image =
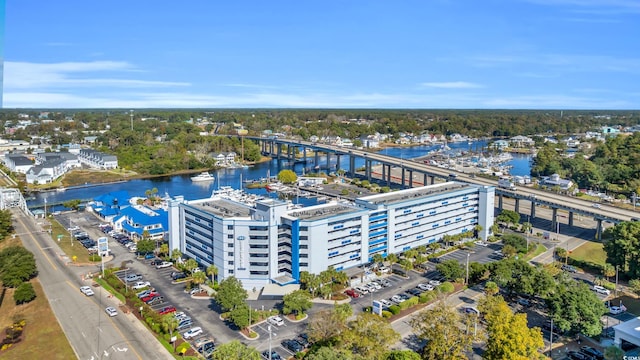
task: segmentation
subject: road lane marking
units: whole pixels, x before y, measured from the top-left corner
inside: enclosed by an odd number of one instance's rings
[[[41,252],[44,256],[45,258],[50,264],[54,271],[57,271],[57,268],[49,257],[44,251],[43,249],[35,238],[32,232],[27,232],[29,233],[24,233],[26,234],[30,237]],[[24,228],[28,230],[29,229],[20,217],[15,218]]]

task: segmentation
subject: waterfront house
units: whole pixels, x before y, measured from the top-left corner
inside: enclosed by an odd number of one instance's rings
[[[539,181],[539,185],[543,187],[550,188],[558,187],[564,191],[569,191],[574,184],[570,179],[564,179],[560,178],[559,174],[554,174],[550,176],[542,177]]]
[[[511,147],[524,148],[531,147],[535,145],[535,141],[529,137],[519,135],[509,138],[509,143]]]
[[[3,159],[5,164],[12,172],[16,172],[26,174],[30,168],[34,166],[34,162],[32,160],[21,154],[5,154]]]

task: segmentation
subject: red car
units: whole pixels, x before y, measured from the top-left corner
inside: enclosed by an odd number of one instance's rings
[[[345,291],[345,295],[346,294],[352,298],[356,298],[360,297],[360,294],[354,290],[352,289],[348,289]]]
[[[147,302],[160,295],[157,292],[153,292],[142,298],[141,299],[142,301],[146,303]]]
[[[176,308],[173,306],[168,306],[163,308],[158,311],[159,314],[163,315],[171,313],[176,312]]]

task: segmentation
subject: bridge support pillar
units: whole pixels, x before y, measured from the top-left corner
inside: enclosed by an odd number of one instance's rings
[[[401,167],[401,185],[404,189],[405,185],[405,168],[403,167]]]
[[[277,145],[277,159],[280,160],[282,155],[282,144],[280,143],[278,144]]]
[[[515,206],[514,211],[519,214],[519,202],[520,202],[518,198],[513,199],[515,200]]]
[[[558,220],[557,219],[557,208],[552,208],[552,230],[556,230]]]
[[[503,196],[501,193],[498,197],[498,202],[499,200],[498,207],[499,211],[501,212],[503,209]]]
[[[535,215],[536,205],[535,201],[531,201],[530,204],[531,204],[530,213],[530,220],[529,222],[533,223],[533,219],[535,219]]]
[[[330,168],[331,169],[330,163],[331,153],[329,152],[327,152],[326,166],[327,170],[327,176],[330,172]]]
[[[603,240],[602,239],[602,219],[596,219],[597,223],[596,234],[596,239],[599,241]]]
[[[409,188],[412,188],[413,186],[413,171],[411,170],[407,171],[409,172]]]
[[[307,148],[305,147],[303,147],[303,162],[306,163],[307,154],[307,150],[306,152]]]
[[[382,169],[381,180],[382,182],[386,181],[386,177],[387,165],[383,163],[382,165]]]
[[[426,186],[427,184],[428,177],[427,174],[423,174],[423,186]]]
[[[355,157],[351,155],[349,157],[349,173],[352,178],[356,177],[355,176]]]
[[[274,143],[275,142],[271,141],[269,143],[269,156],[272,157],[273,157],[274,153]]]
[[[371,181],[372,162],[371,160],[367,160],[365,161],[365,165],[366,171],[365,169],[366,175],[366,177],[369,182]]]
[[[336,174],[340,168],[341,164],[340,163],[341,156],[340,154],[336,154]]]
[[[388,188],[389,187],[391,186],[391,178],[392,166],[390,165],[388,165],[387,177],[386,179]]]
[[[318,166],[318,170],[319,168],[319,152],[316,148],[314,156],[314,166]]]
[[[431,176],[429,177],[430,179],[430,183],[431,185],[435,184],[435,176]]]
[[[568,224],[569,226],[573,226],[574,218],[574,212],[571,212],[570,210],[568,220]]]

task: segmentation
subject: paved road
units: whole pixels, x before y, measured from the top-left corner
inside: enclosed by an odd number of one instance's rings
[[[16,231],[20,236],[25,247],[34,253],[39,271],[39,278],[52,309],[78,358],[83,360],[112,359],[174,359],[133,315],[121,313],[114,317],[107,317],[103,309],[108,306],[118,307],[118,299],[109,298],[107,292],[95,287],[96,296],[86,298],[79,290],[80,285],[90,285],[92,282],[82,282],[77,272],[82,270],[69,268],[59,255],[61,251],[57,245],[34,219],[25,215],[19,210],[13,210],[12,214]]]

